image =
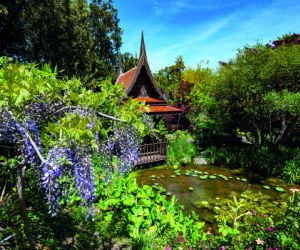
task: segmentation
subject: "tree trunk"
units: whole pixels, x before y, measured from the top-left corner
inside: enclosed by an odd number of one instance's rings
[[[35,250],[36,248],[34,239],[31,233],[30,224],[30,222],[27,213],[25,200],[24,193],[24,177],[25,167],[21,164],[20,164],[17,169],[17,177],[18,175],[17,182],[17,188],[20,205],[20,209],[21,217],[24,223],[24,231],[27,238],[29,242],[31,250]]]

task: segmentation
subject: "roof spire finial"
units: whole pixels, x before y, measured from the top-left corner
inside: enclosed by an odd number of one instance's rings
[[[146,58],[146,50],[144,40],[144,35],[142,30],[141,41],[140,54],[140,58],[141,58],[143,54]]]

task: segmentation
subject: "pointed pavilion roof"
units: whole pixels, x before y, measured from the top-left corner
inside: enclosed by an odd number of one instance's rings
[[[143,32],[142,31],[140,50],[140,54],[137,66],[124,73],[119,75],[117,79],[116,83],[124,85],[126,94],[130,96],[130,92],[135,84],[139,75],[140,74],[143,67],[145,68],[150,79],[150,83],[161,98],[166,101],[166,99],[157,86],[152,75],[148,62],[145,45]]]
[[[117,84],[121,84],[124,86],[126,94],[131,97],[131,92],[137,82],[139,75],[145,70],[149,80],[147,83],[148,85],[152,85],[152,87],[156,93],[156,96],[139,96],[133,99],[141,102],[143,101],[150,106],[150,110],[147,114],[179,114],[183,112],[183,110],[169,106],[167,104],[167,100],[164,94],[159,90],[153,77],[148,62],[143,31],[141,37],[140,53],[138,62],[137,66],[124,73],[120,73],[116,81]],[[159,96],[159,99],[156,97]],[[143,110],[145,112],[147,111]]]

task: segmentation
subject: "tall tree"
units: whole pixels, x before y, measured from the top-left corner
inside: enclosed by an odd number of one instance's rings
[[[226,64],[220,68],[218,78],[210,86],[207,90],[202,87],[200,91],[194,90],[195,95],[193,102],[203,112],[198,112],[198,127],[208,130],[214,129],[213,133],[218,136],[222,134],[243,136],[250,143],[257,148],[264,146],[278,147],[276,146],[283,143],[291,143],[292,136],[300,125],[300,112],[299,108],[300,102],[300,63],[299,59],[300,55],[300,46],[295,45],[291,46],[282,46],[274,49],[269,46],[259,45],[252,47],[247,47],[239,51],[236,57],[230,64]],[[212,124],[218,125],[215,128]],[[215,132],[218,128],[218,134]]]
[[[0,55],[12,56],[32,62],[43,63],[49,63],[52,67],[57,66],[59,70],[64,70],[60,73],[70,77],[75,76],[80,77],[85,82],[98,82],[99,79],[110,77],[115,74],[117,65],[117,57],[121,43],[121,31],[117,14],[117,10],[113,7],[112,1],[94,1],[88,5],[88,0],[50,0],[46,1],[32,0],[16,0],[10,1],[4,0],[0,5]]]
[[[64,70],[64,74],[70,76],[74,75],[80,77],[85,78],[91,74],[95,69],[95,62],[96,58],[95,49],[95,42],[92,33],[88,5],[86,0],[57,0],[41,1],[33,0],[31,5],[27,9],[26,15],[28,46],[26,57],[29,61],[46,62],[53,66],[57,66],[60,70]]]
[[[121,39],[122,30],[119,26],[119,20],[117,10],[114,8],[112,0],[93,0],[90,6],[90,15],[91,19],[93,36],[95,40],[96,44],[97,64],[98,68],[97,77],[102,78],[109,76],[114,77],[116,73],[117,68],[118,56],[119,50],[122,44]]]
[[[126,52],[121,54],[120,53],[120,58],[122,66],[123,71],[125,72],[131,69],[136,66],[138,62],[138,58],[137,55],[134,55],[128,52]]]
[[[23,18],[23,11],[27,4],[28,0],[2,0],[0,4],[0,55],[9,56],[13,56],[15,57],[23,53],[24,53],[25,43],[25,26]]]
[[[160,88],[162,88],[164,92],[168,95],[168,99],[169,98],[173,101],[175,100],[174,93],[175,89],[178,88],[179,85],[182,79],[182,74],[185,67],[184,61],[182,57],[179,55],[176,59],[175,64],[172,65],[158,71],[154,76]]]

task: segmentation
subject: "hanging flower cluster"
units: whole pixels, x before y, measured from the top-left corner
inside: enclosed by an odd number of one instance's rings
[[[114,143],[115,148],[116,146],[116,153],[120,161],[119,172],[122,173],[127,173],[129,172],[131,167],[136,165],[139,158],[140,138],[137,131],[134,127],[127,125],[123,127],[115,124],[114,129],[114,137],[112,140]],[[112,142],[110,142],[111,144],[109,147],[113,146]]]

